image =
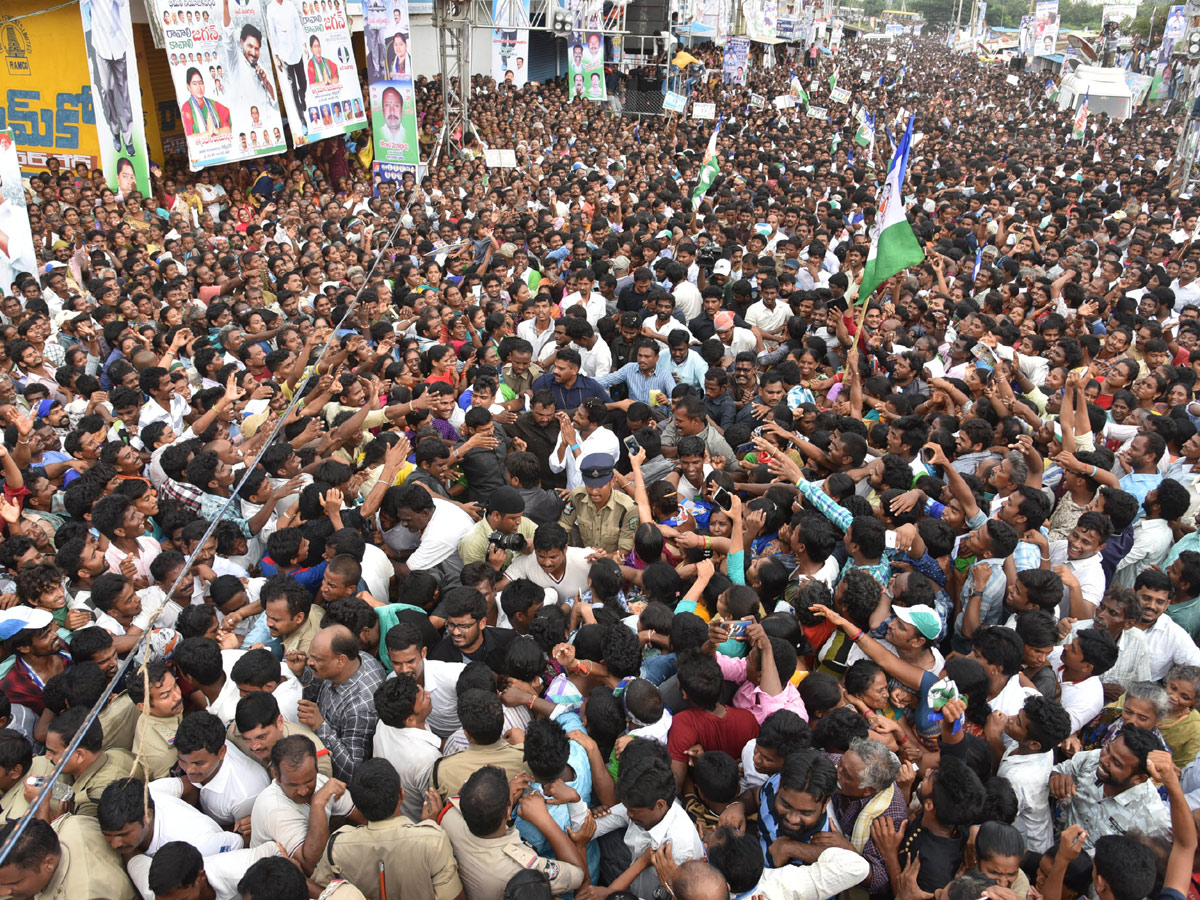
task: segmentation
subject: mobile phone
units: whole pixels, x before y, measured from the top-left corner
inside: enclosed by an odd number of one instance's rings
[[[731,509],[732,503],[732,495],[724,488],[718,485],[714,487],[712,495],[712,501],[723,510],[727,512]]]
[[[752,432],[752,437],[764,437],[764,426],[757,426]]]
[[[630,455],[635,455],[642,449],[640,444],[634,435],[630,435],[624,438],[625,447]]]
[[[740,457],[752,452],[755,448],[753,443],[749,442],[740,445],[735,449],[735,454]]]
[[[732,639],[744,639],[749,622],[739,620],[728,623],[729,629],[729,637]]]
[[[888,529],[885,533],[885,549],[893,550],[897,548],[897,533],[893,530]]]

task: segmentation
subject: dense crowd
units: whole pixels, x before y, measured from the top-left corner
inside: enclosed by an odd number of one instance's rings
[[[0,843],[27,821],[0,866],[0,894],[38,900],[356,900],[651,900],[884,900],[1131,900],[1194,897],[1200,777],[1200,399],[1200,208],[1171,181],[1177,121],[1157,106],[1122,122],[1092,114],[1080,141],[1038,77],[907,40],[881,48],[850,41],[813,71],[784,51],[770,68],[755,51],[747,86],[721,86],[719,49],[696,50],[708,67],[693,96],[720,109],[719,179],[692,203],[712,124],[668,117],[633,119],[567,96],[565,84],[472,85],[477,140],[419,180],[375,184],[340,140],[242,168],[191,173],[179,158],[154,173],[154,196],[112,192],[99,172],[50,170],[27,180],[40,269],[1,286],[0,799]],[[859,297],[879,204],[902,202],[927,259]],[[916,115],[904,196],[882,191],[893,144]],[[423,144],[438,130],[440,82],[418,82]],[[797,74],[826,119],[772,105]],[[518,167],[488,170],[480,149],[513,146]],[[825,103],[835,70],[852,103]]]

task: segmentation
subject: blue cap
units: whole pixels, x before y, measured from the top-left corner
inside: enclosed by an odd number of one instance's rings
[[[611,482],[613,469],[613,461],[610,455],[599,453],[594,453],[587,456],[583,459],[580,468],[583,481],[586,487],[594,488],[601,487]]]

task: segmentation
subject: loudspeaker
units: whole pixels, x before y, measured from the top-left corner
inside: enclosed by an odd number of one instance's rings
[[[631,0],[627,9],[627,29],[629,34],[639,36],[658,36],[660,32],[667,30],[669,26],[669,0]]]

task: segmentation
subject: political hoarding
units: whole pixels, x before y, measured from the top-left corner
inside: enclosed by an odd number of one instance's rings
[[[664,97],[663,105],[663,109],[670,112],[681,113],[685,111],[688,99],[685,95],[674,92],[667,92]]]
[[[722,84],[727,85],[744,85],[746,81],[747,62],[749,53],[749,41],[745,37],[728,38],[724,51],[722,71]]]
[[[1105,4],[1102,8],[1102,25],[1106,25],[1112,23],[1119,25],[1126,20],[1131,20],[1137,16],[1137,4],[1127,3],[1119,3],[1117,4]]]
[[[268,41],[294,146],[300,146],[329,137],[351,132],[365,126],[366,122],[345,11],[342,0],[264,0]]]
[[[508,83],[518,89],[524,87],[528,81],[529,41],[528,18],[528,0],[493,0],[493,23],[495,27],[492,32],[492,75],[497,83]]]
[[[604,101],[607,97],[604,76],[604,36],[598,31],[586,32],[575,31],[569,41],[568,69],[569,99],[583,98],[593,101]]]
[[[1058,0],[1037,0],[1035,12],[1035,56],[1054,55],[1058,38],[1060,22],[1059,15]]]
[[[747,33],[752,40],[772,42],[776,39],[776,24],[778,16],[778,0],[743,0],[743,14],[745,18]]]
[[[397,166],[415,166],[419,160],[418,129],[416,114],[411,55],[408,50],[411,31],[407,0],[364,0],[364,43],[366,47],[371,121],[374,144],[374,171],[391,179],[401,170]]]
[[[151,5],[161,21],[176,99],[179,105],[192,170],[286,151],[278,94],[272,71],[261,0],[156,0]]]
[[[1018,35],[1018,52],[1020,56],[1027,57],[1033,52],[1035,43],[1036,17],[1033,15],[1022,15]]]
[[[1160,64],[1169,62],[1174,49],[1175,45],[1183,40],[1187,29],[1187,20],[1185,14],[1185,6],[1181,5],[1170,6],[1167,18],[1158,60]]]
[[[95,119],[102,166],[107,184],[124,198],[135,190],[147,197],[151,193],[149,155],[147,151],[137,57],[133,34],[129,0],[82,0],[80,7],[85,47],[93,91]]]
[[[12,291],[12,283],[19,273],[36,273],[37,263],[22,181],[17,147],[12,130],[0,130],[0,294],[9,295]]]

